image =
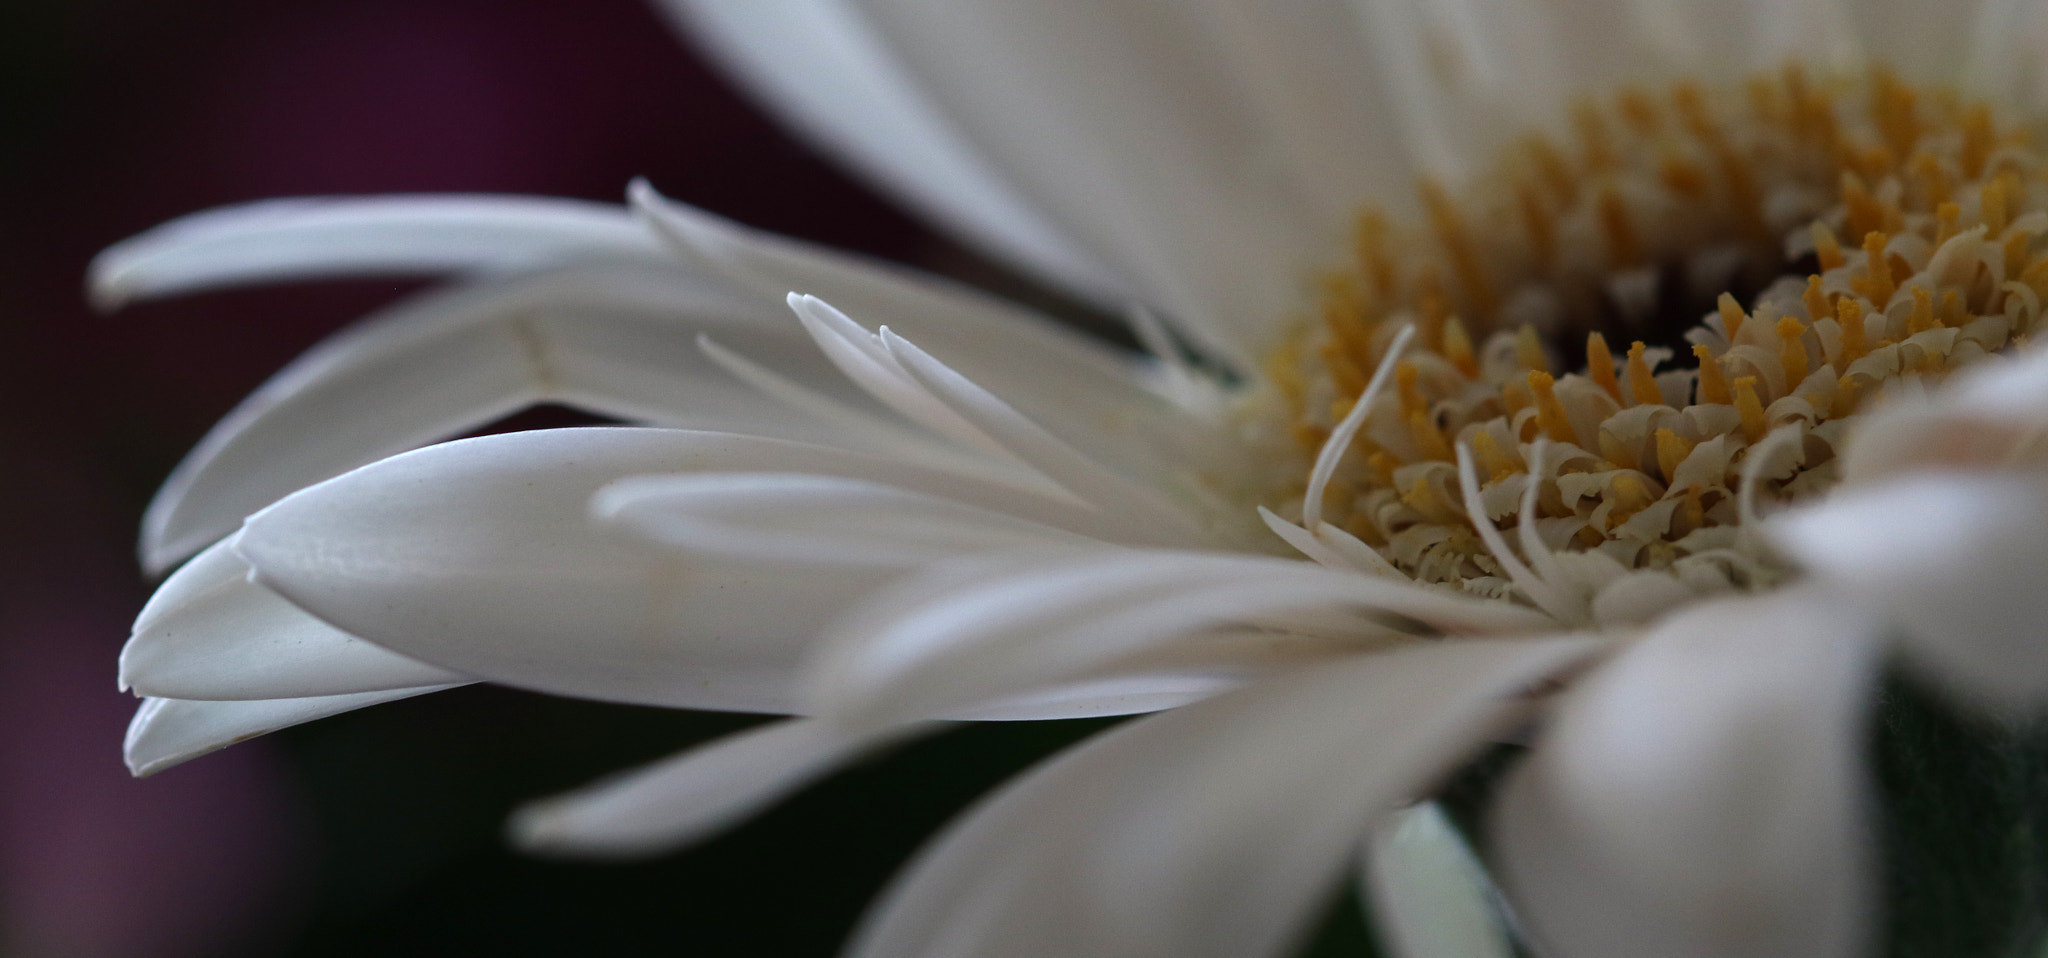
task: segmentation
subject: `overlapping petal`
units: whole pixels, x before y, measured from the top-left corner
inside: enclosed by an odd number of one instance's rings
[[[938,567],[861,607],[807,669],[807,699],[817,710],[863,724],[887,724],[950,712],[1013,690],[1048,687],[1111,674],[1168,671],[1238,675],[1432,634],[1435,629],[1509,632],[1544,629],[1549,621],[1530,611],[1444,594],[1419,586],[1331,571],[1297,561],[1218,553],[1119,550],[996,558]]]
[[[333,336],[280,371],[214,427],[171,475],[144,517],[143,549],[146,565],[159,570],[232,531],[244,517],[302,487],[424,443],[465,432],[534,403],[554,400],[608,415],[643,421],[862,444],[861,433],[816,424],[721,371],[697,346],[695,336],[709,330],[726,345],[763,356],[854,409],[875,407],[837,378],[783,312],[734,297],[675,267],[607,263],[576,266],[424,294]]]
[[[1832,958],[1862,954],[1874,905],[1864,758],[1869,695],[1876,681],[1878,623],[1856,606],[1798,587],[1767,597],[1713,602],[1681,612],[1579,683],[1508,784],[1493,813],[1492,839],[1499,874],[1527,933],[1545,953],[1597,958],[1667,955],[1676,958]]]
[[[145,698],[130,724],[123,746],[127,767],[135,776],[147,776],[209,753],[278,730],[362,708],[456,687],[461,683],[338,695],[264,700],[200,701],[163,698]]]
[[[325,277],[364,275],[429,275],[447,272],[523,270],[586,258],[657,259],[663,254],[659,241],[625,211],[613,205],[559,198],[449,194],[443,195],[302,198],[267,200],[218,208],[178,218],[106,249],[92,262],[87,283],[94,302],[103,309],[117,308],[127,302],[221,287]]]
[[[958,491],[965,499],[1024,494],[906,464],[828,448],[746,436],[648,428],[601,427],[516,433],[458,441],[400,455],[295,494],[249,520],[233,547],[252,564],[257,581],[334,626],[403,654],[502,683],[564,694],[683,707],[779,712],[796,711],[787,690],[796,659],[832,617],[882,584],[891,573],[873,566],[799,566],[726,557],[680,555],[588,518],[589,499],[602,486],[629,475],[684,472],[781,472],[832,475]]]
[[[1004,258],[1102,302],[1115,306],[1129,299],[1122,283],[1055,229],[977,151],[915,85],[858,9],[842,0],[665,0],[664,5],[688,34],[743,80],[791,125],[881,184],[925,215]]]
[[[1840,490],[1820,506],[1784,517],[1770,526],[1771,538],[1821,580],[1864,608],[1876,610],[1895,628],[1908,661],[1968,705],[2021,716],[2041,715],[2048,704],[2048,591],[2039,587],[2038,571],[2048,562],[2048,486],[2037,476],[1929,473],[1878,485]]]
[[[1596,643],[1573,639],[1452,643],[1377,654],[1301,672],[1131,723],[1052,759],[973,811],[921,854],[859,934],[853,955],[900,958],[971,953],[983,956],[1265,956],[1278,954],[1297,937],[1349,860],[1363,824],[1407,801],[1520,709],[1517,693],[1585,656]]]
[[[472,677],[419,662],[353,637],[301,611],[273,593],[248,581],[249,566],[223,544],[214,546],[182,567],[159,588],[140,614],[120,660],[120,684],[144,696],[209,700],[244,700],[326,696],[464,683]]]

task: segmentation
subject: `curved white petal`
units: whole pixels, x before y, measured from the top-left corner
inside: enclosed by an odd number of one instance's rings
[[[681,26],[797,129],[936,221],[1010,261],[1101,302],[1117,305],[1129,298],[1122,284],[1049,223],[959,134],[905,73],[859,11],[843,0],[663,0]]]
[[[956,556],[1003,550],[1028,550],[1096,544],[1099,540],[1070,528],[1085,528],[1090,516],[1083,510],[1012,493],[970,503],[900,486],[834,476],[764,473],[639,477],[608,485],[593,500],[594,515],[617,521],[646,537],[690,552],[787,562],[864,564],[906,568]],[[1018,514],[1039,512],[1038,519]]]
[[[1098,459],[1142,476],[1186,467],[1228,446],[1228,433],[1155,393],[1133,357],[1066,329],[1039,314],[939,278],[755,230],[660,196],[645,183],[635,183],[629,192],[635,206],[692,267],[781,304],[790,292],[828,302],[856,320],[847,324],[869,332],[883,324],[908,337],[952,367],[1019,408],[1026,416]]]
[[[508,824],[513,840],[527,850],[553,855],[602,858],[631,858],[663,853],[700,840],[736,824],[892,740],[932,729],[897,729],[884,736],[857,736],[825,721],[801,718],[772,722],[609,777],[574,791],[519,808]]]
[[[603,414],[659,423],[858,443],[864,436],[839,424],[830,429],[771,401],[721,370],[694,342],[699,333],[713,330],[725,346],[772,358],[786,373],[817,385],[853,408],[875,408],[857,391],[843,384],[782,310],[733,297],[680,268],[613,263],[577,266],[424,294],[328,339],[281,370],[212,429],[168,479],[145,515],[142,548],[146,565],[159,570],[232,531],[243,518],[290,492],[385,456],[472,429],[537,402],[558,401]]]
[[[1436,802],[1424,802],[1389,816],[1374,830],[1363,856],[1362,875],[1367,907],[1382,944],[1396,958],[1513,958],[1515,952],[1494,903],[1491,881],[1469,847]]]
[[[1842,458],[1845,483],[1858,484],[1884,480],[1905,472],[1932,470],[1975,470],[2023,467],[2040,472],[2048,468],[2048,351],[2032,349],[2010,357],[1999,357],[1956,376],[1930,397],[1902,399],[1872,411],[1858,426]]]
[[[1377,616],[1454,629],[1511,632],[1542,630],[1549,621],[1532,612],[1452,596],[1414,585],[1332,571],[1304,562],[1225,554],[1144,550],[1095,551],[987,560],[937,567],[860,608],[806,668],[806,700],[817,709],[861,724],[898,722],[947,712],[1009,693],[1080,680],[1111,670],[1151,671],[1178,657],[1212,670],[1268,668],[1310,657],[1328,657],[1413,636]],[[1266,626],[1269,631],[1246,628],[1220,635],[1213,630],[1231,626]]]
[[[1214,537],[1202,528],[1197,517],[1158,490],[1134,480],[1059,439],[1006,402],[884,326],[879,333],[880,345],[905,374],[932,399],[1011,455],[1111,517],[1141,530],[1154,544],[1191,546],[1211,544]]]
[[[562,198],[472,195],[364,196],[264,200],[214,209],[178,218],[105,249],[92,262],[87,283],[96,306],[111,310],[131,301],[220,287],[334,276],[424,274],[471,270],[522,270],[590,257],[659,258],[664,252],[658,240],[619,206]]]
[[[461,683],[330,696],[244,701],[197,701],[150,697],[143,701],[127,730],[123,754],[130,772],[138,777],[149,776],[189,760],[271,732],[364,707],[457,687]]]
[[[2048,489],[2039,480],[2003,475],[1928,473],[1877,485],[1839,490],[1819,506],[1773,519],[1765,534],[1826,585],[1894,622],[1907,660],[1964,701],[2026,716],[2048,713],[2048,589],[2041,588],[2040,571],[2048,561]]]
[[[120,657],[120,684],[146,696],[184,699],[245,700],[324,696],[463,683],[472,677],[406,658],[333,628],[248,580],[248,565],[221,543],[202,553],[166,581],[143,610]]]
[[[1454,642],[1367,656],[1302,672],[1127,724],[1035,769],[953,825],[922,854],[860,931],[852,955],[875,958],[1152,955],[1246,958],[1275,955],[1296,939],[1344,868],[1371,819],[1405,803],[1519,710],[1515,694],[1583,657],[1596,644],[1581,639]]]
[[[2048,105],[2048,49],[2048,10],[2040,0],[1984,0],[1976,14],[1963,69],[1963,85],[1968,92],[1990,99],[2024,115],[2038,116]]]
[[[1301,19],[1236,15],[1224,5],[1155,0],[1055,0],[1025,5],[995,1],[849,0],[857,5],[915,84],[1007,181],[1033,200],[1055,226],[1104,260],[1141,295],[1214,350],[1241,362],[1255,356],[1279,318],[1298,304],[1301,282],[1341,239],[1341,223],[1367,192],[1316,182],[1317,174],[1352,173],[1352,181],[1396,179],[1371,163],[1390,152],[1354,114],[1340,107],[1317,113],[1309,103],[1344,100],[1360,65],[1335,56],[1283,58],[1292,50],[1245,34],[1245,27]],[[1307,142],[1296,134],[1308,116],[1355,134]],[[1305,159],[1332,141],[1358,147],[1350,164]],[[1303,4],[1310,25],[1342,23],[1340,7]],[[1349,194],[1335,210],[1316,201],[1336,193]],[[1295,103],[1274,94],[1282,90],[1304,93]]]
[[[776,712],[796,711],[788,690],[797,659],[833,618],[896,574],[879,566],[780,563],[723,556],[683,555],[589,519],[589,503],[597,489],[627,476],[655,473],[789,473],[844,477],[923,491],[969,503],[1028,497],[1030,493],[845,450],[737,435],[648,428],[607,427],[514,433],[457,441],[396,456],[295,494],[249,519],[233,546],[254,567],[257,581],[345,631],[412,657],[497,682],[564,694],[683,707]]]
[[[1769,597],[1722,601],[1681,612],[1583,681],[1507,783],[1490,827],[1499,875],[1527,933],[1548,953],[1591,958],[1843,958],[1860,954],[1874,902],[1863,763],[1877,663],[1876,625],[1852,603],[1829,601],[1825,593],[1795,588]]]

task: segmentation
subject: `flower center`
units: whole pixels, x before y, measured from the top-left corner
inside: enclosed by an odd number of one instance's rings
[[[1357,540],[1411,577],[1499,597],[1515,593],[1516,578],[1485,540],[1532,533],[1543,551],[1591,556],[1607,576],[1662,569],[1691,587],[1751,587],[1777,578],[1768,560],[1738,534],[1757,509],[1821,494],[1838,480],[1838,455],[1861,410],[2026,339],[2048,294],[2048,191],[2027,131],[1948,91],[1909,86],[1884,69],[1818,79],[1794,67],[1726,89],[1686,83],[1579,105],[1570,141],[1527,135],[1486,174],[1455,193],[1432,181],[1420,185],[1424,222],[1399,226],[1374,210],[1359,216],[1353,266],[1326,277],[1318,321],[1302,320],[1266,363],[1274,387],[1249,401],[1248,420],[1272,440],[1289,466],[1266,500],[1281,516],[1317,523],[1318,535]],[[1341,426],[1378,372],[1385,381],[1348,444]],[[1415,330],[1404,350],[1393,349],[1404,326]],[[1320,481],[1307,464],[1323,451]],[[1319,504],[1304,498],[1321,481]]]

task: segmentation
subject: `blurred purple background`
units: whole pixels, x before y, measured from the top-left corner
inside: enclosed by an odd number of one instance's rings
[[[286,4],[223,0],[162,4],[122,0],[9,0],[0,25],[0,358],[0,449],[0,563],[0,955],[77,958],[209,955],[301,950],[311,914],[333,911],[332,844],[302,762],[276,741],[254,741],[146,781],[130,781],[119,760],[120,738],[134,701],[114,689],[114,657],[147,590],[131,558],[134,525],[155,483],[218,416],[302,348],[411,285],[359,283],[216,294],[136,307],[111,317],[88,313],[80,293],[84,265],[98,248],[166,219],[211,205],[278,195],[386,191],[505,191],[619,199],[629,178],[644,174],[667,193],[760,226],[910,261],[976,271],[969,262],[771,127],[684,49],[641,0],[307,0]]]

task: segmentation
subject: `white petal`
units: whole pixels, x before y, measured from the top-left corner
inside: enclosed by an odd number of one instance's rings
[[[248,566],[222,543],[202,553],[164,583],[141,613],[120,659],[120,684],[146,696],[186,699],[243,700],[323,696],[462,683],[472,678],[407,658],[346,634],[306,614],[280,597],[248,581]]]
[[[473,429],[534,403],[555,400],[607,415],[661,423],[860,443],[859,433],[815,427],[721,371],[695,344],[696,333],[712,329],[725,345],[773,358],[787,373],[828,389],[840,382],[781,309],[748,305],[680,269],[616,264],[582,266],[428,293],[329,339],[283,369],[212,429],[171,475],[144,517],[143,551],[147,566],[159,570],[228,533],[247,515],[299,488],[406,449]],[[841,383],[832,395],[855,408],[874,408],[860,393]]]
[[[109,310],[134,299],[152,298],[218,287],[333,276],[423,274],[468,270],[519,270],[597,256],[661,257],[661,244],[618,206],[560,198],[468,195],[325,197],[268,200],[219,208],[179,218],[110,247],[93,260],[88,285],[96,305]]]
[[[1181,469],[1228,448],[1228,432],[1182,410],[1154,392],[1134,358],[1068,330],[1041,315],[941,279],[748,228],[697,209],[662,198],[643,182],[630,190],[634,205],[692,266],[781,304],[790,291],[828,301],[870,331],[884,323],[1013,405],[1031,419],[1096,458],[1139,475]]]
[[[1432,626],[1507,632],[1542,629],[1549,620],[1502,604],[1467,600],[1411,584],[1332,571],[1304,562],[1223,554],[1114,550],[940,566],[863,607],[806,668],[806,701],[856,723],[886,723],[943,714],[1009,694],[1090,678],[1114,668],[1157,669],[1162,654],[1183,645],[1186,657],[1218,667],[1257,668],[1340,654],[1413,636],[1373,617],[1406,618]],[[1246,629],[1219,637],[1212,630],[1230,625],[1269,626],[1270,633]]]
[[[1977,13],[1962,76],[1966,90],[2017,111],[2021,115],[2038,115],[2048,104],[2048,58],[2041,52],[2048,47],[2048,23],[2041,0],[1987,0]]]
[[[257,581],[345,631],[415,658],[502,683],[563,694],[682,707],[793,712],[788,690],[796,658],[839,611],[886,580],[888,571],[856,566],[791,566],[729,558],[685,557],[589,519],[587,506],[597,489],[624,476],[657,472],[809,472],[877,480],[923,472],[915,467],[823,448],[743,436],[644,428],[589,428],[504,434],[444,444],[393,457],[293,495],[250,519],[234,545],[256,570]]]
[[[1842,958],[1863,953],[1873,901],[1864,760],[1877,661],[1874,624],[1855,607],[1805,589],[1699,606],[1678,615],[1581,682],[1505,788],[1490,829],[1500,877],[1528,934],[1547,952],[1586,958],[1775,958]]]
[[[1275,955],[1300,936],[1373,818],[1407,802],[1518,710],[1513,695],[1585,655],[1593,643],[1567,640],[1454,642],[1369,656],[1304,671],[1128,724],[1037,768],[952,826],[920,856],[859,933],[853,955],[874,958],[1151,955],[1246,958]]]
[[[1857,428],[1844,455],[1843,476],[1851,484],[1880,481],[1908,471],[1990,469],[2020,466],[2042,472],[2048,461],[2048,351],[2036,349],[2009,358],[2000,357],[1956,376],[1927,399],[1906,399],[1875,409]]]
[[[1193,546],[1214,544],[1213,537],[1200,526],[1197,518],[1158,491],[1118,472],[1049,433],[1015,408],[884,326],[880,333],[881,344],[906,373],[930,395],[1021,462],[1103,511],[1103,524],[1131,526],[1153,544]]]
[[[852,736],[827,721],[792,719],[766,724],[601,780],[579,790],[523,806],[508,823],[514,841],[528,850],[553,855],[606,858],[640,857],[673,850],[731,827],[882,745],[884,740],[875,736]],[[897,730],[888,739],[913,733]]]
[[[1084,526],[1090,517],[1085,511],[1051,502],[1036,503],[1012,490],[982,503],[969,503],[899,486],[840,477],[767,473],[637,477],[604,487],[592,503],[598,517],[615,520],[648,538],[693,552],[787,562],[846,563],[909,567],[956,556],[987,552],[1096,544],[1099,540],[1049,524]],[[1038,520],[1021,517],[1019,512],[1038,512]]]
[[[1392,180],[1369,159],[1390,155],[1386,144],[1372,139],[1368,119],[1337,105],[1318,113],[1314,103],[1344,100],[1360,66],[1339,57],[1327,42],[1301,47],[1313,60],[1265,37],[1244,39],[1246,27],[1300,22],[1300,17],[1264,17],[1169,0],[1048,0],[1027,5],[990,1],[870,0],[860,5],[918,87],[1005,178],[1034,200],[1056,226],[1107,262],[1141,295],[1213,350],[1244,362],[1275,332],[1274,320],[1299,304],[1299,279],[1333,249],[1349,205],[1370,195],[1351,186],[1361,179]],[[1283,36],[1315,35],[1317,26],[1343,22],[1335,4],[1303,4],[1301,15],[1313,19]],[[1304,159],[1334,143],[1357,146],[1352,164]],[[1305,143],[1308,115],[1351,133]],[[1316,181],[1336,170],[1355,177],[1334,186]],[[1349,193],[1337,206],[1318,201]],[[1282,92],[1305,94],[1290,103]]]
[[[1907,660],[1968,703],[2025,715],[2039,715],[2048,709],[2048,592],[2040,587],[2039,571],[2048,560],[2048,491],[2039,482],[2012,476],[1928,473],[1878,485],[1840,490],[1815,508],[1788,514],[1766,525],[1768,537],[1829,586],[1886,615],[1899,627]]]
[[[1397,958],[1511,958],[1515,953],[1492,900],[1492,885],[1473,853],[1436,803],[1426,802],[1390,815],[1374,832],[1364,856],[1364,882],[1368,907],[1383,945]]]
[[[1120,283],[1054,228],[994,170],[916,87],[859,11],[844,0],[664,0],[680,24],[794,127],[939,223],[1011,261],[1102,302],[1119,304],[1128,298]]]
[[[151,775],[189,760],[274,731],[364,707],[457,687],[453,684],[332,696],[244,701],[196,701],[150,697],[143,701],[127,730],[123,753],[130,772],[139,777]]]

